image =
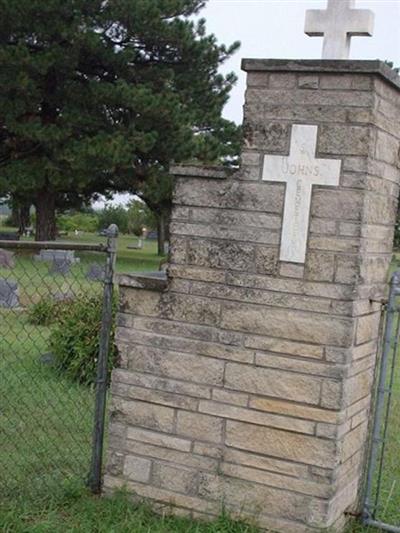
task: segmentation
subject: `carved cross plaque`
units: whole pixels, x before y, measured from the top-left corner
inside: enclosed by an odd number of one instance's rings
[[[301,263],[305,262],[310,213],[312,185],[338,186],[342,161],[331,159],[315,159],[318,127],[313,125],[293,125],[292,129],[290,156],[265,155],[262,180],[286,183],[286,187],[283,220],[281,241],[280,260],[287,262]]]

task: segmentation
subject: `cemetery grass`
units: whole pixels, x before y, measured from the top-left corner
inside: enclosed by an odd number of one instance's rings
[[[85,488],[83,483],[84,471],[78,476],[64,474],[76,470],[76,461],[85,465],[89,463],[93,397],[89,390],[56,376],[50,367],[40,363],[40,356],[46,351],[49,328],[29,325],[25,316],[12,312],[5,322],[0,315],[0,364],[2,411],[0,422],[0,435],[4,434],[2,424],[7,424],[7,434],[13,437],[0,444],[0,469],[3,479],[3,486],[0,479],[0,532],[86,532],[182,533],[256,533],[256,527],[234,522],[225,517],[209,524],[178,518],[161,518],[152,513],[148,506],[132,504],[126,494],[120,493],[109,499],[94,498]],[[145,250],[129,250],[125,247],[135,239],[123,236],[119,240],[117,270],[126,271],[157,270],[160,259],[156,255],[156,243],[147,243]],[[398,523],[398,502],[394,501],[391,489],[394,480],[400,481],[400,465],[398,459],[400,436],[396,433],[388,450],[387,468],[383,482],[385,515],[380,518]],[[391,428],[396,432],[400,426],[400,373],[397,374],[396,404],[392,410]],[[77,405],[84,409],[80,418],[80,431],[66,414],[74,411]],[[348,527],[348,533],[372,533],[376,530],[353,523]],[[76,238],[81,242],[105,242],[100,236],[87,234]],[[37,428],[45,423],[48,437],[37,440]],[[84,264],[89,263],[93,258],[89,255],[81,257]],[[22,411],[29,412],[29,417],[18,417]],[[24,354],[23,362],[16,356],[19,352]],[[25,258],[26,268],[29,272],[29,261]],[[34,286],[35,282],[30,282],[26,288]],[[73,441],[65,435],[73,435]]]

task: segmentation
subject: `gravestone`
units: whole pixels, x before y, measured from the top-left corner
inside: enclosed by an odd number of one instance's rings
[[[12,269],[15,265],[14,256],[14,254],[8,250],[0,249],[0,268]]]
[[[104,281],[105,277],[105,269],[104,265],[101,265],[97,263],[92,263],[89,267],[89,269],[86,276],[88,280],[93,281]]]
[[[207,519],[222,512],[251,517],[265,529],[284,532],[343,531],[349,516],[357,512],[365,462],[382,304],[385,300],[400,182],[400,81],[395,71],[380,61],[275,60],[249,59],[242,62],[247,78],[241,170],[231,173],[220,168],[178,167],[169,169],[176,179],[170,235],[171,248],[166,280],[128,274],[119,277],[121,303],[116,336],[121,366],[113,371],[110,435],[105,491],[122,487],[165,508]]]
[[[0,232],[0,242],[1,240],[10,241],[18,241],[20,240],[20,236],[19,233],[15,232]]]
[[[61,262],[65,261],[71,264],[79,263],[80,259],[75,257],[75,250],[45,249],[40,251],[39,255],[34,256],[34,259],[38,261],[56,261]]]
[[[10,309],[14,308],[19,307],[18,286],[17,282],[13,280],[0,278],[0,307]]]
[[[57,258],[54,258],[49,268],[49,274],[54,275],[59,274],[65,276],[70,273],[71,265],[72,263],[67,259],[61,258],[55,257]]]

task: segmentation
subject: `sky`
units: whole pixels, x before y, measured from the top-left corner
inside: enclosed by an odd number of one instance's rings
[[[223,65],[221,72],[235,72],[239,79],[231,93],[231,97],[224,110],[225,117],[239,124],[242,122],[242,115],[246,78],[240,67],[242,58],[281,58],[316,59],[321,57],[322,45],[322,38],[310,37],[304,34],[305,13],[307,9],[325,9],[328,0],[210,0],[198,16],[206,19],[208,33],[214,33],[220,43],[230,44],[237,40],[241,41],[241,47],[237,53]],[[395,65],[400,67],[400,0],[356,0],[356,8],[372,9],[375,14],[375,28],[373,37],[357,37],[352,39],[351,54],[350,59],[379,59],[392,61]],[[131,195],[115,195],[112,204],[126,204],[130,199]],[[104,200],[95,203],[96,208],[104,207]]]
[[[241,48],[223,67],[222,72],[235,72],[239,79],[224,110],[225,117],[238,123],[242,123],[242,108],[244,100],[245,82],[245,73],[240,70],[241,58],[265,58],[316,59],[321,57],[322,45],[322,37],[308,37],[304,32],[305,13],[307,9],[326,9],[327,0],[208,0],[207,7],[200,12],[200,16],[206,19],[208,33],[214,33],[220,43],[229,44],[238,40],[242,43]],[[393,61],[396,66],[400,67],[400,0],[356,0],[356,8],[371,9],[375,14],[375,28],[373,37],[353,37],[350,59],[377,59]]]

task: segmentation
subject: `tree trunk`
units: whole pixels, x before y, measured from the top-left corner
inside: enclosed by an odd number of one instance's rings
[[[31,208],[30,204],[22,204],[19,210],[19,234],[22,235],[25,233],[26,229],[30,224],[30,208]]]
[[[19,227],[20,218],[19,215],[19,208],[17,203],[13,200],[11,204],[11,208],[10,223],[13,227]]]
[[[35,241],[52,241],[56,239],[56,211],[55,204],[56,196],[53,191],[46,189],[42,189],[37,195],[35,204],[36,210],[36,224]]]
[[[165,255],[165,250],[166,230],[166,226],[165,215],[163,211],[162,211],[158,213],[157,220],[157,226],[158,248],[158,255],[161,256]]]

